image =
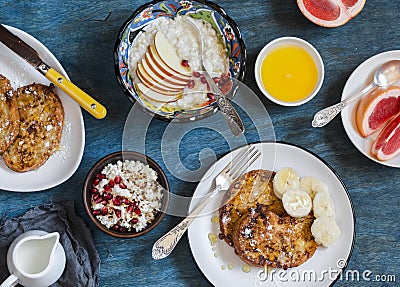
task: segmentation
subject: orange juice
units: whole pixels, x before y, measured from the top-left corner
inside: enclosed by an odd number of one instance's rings
[[[313,91],[317,84],[318,78],[318,72],[317,67],[313,59],[306,50],[300,47],[292,45],[286,45],[277,48],[268,53],[263,60],[261,66],[261,79],[264,87],[269,94],[278,100],[285,102],[296,102],[304,99]]]

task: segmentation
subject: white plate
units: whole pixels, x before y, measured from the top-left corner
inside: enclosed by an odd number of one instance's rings
[[[59,151],[52,155],[45,164],[36,170],[23,173],[18,173],[11,170],[6,166],[2,158],[0,158],[0,189],[12,191],[26,192],[39,191],[53,187],[62,183],[71,177],[79,166],[83,153],[85,141],[85,136],[84,125],[81,110],[78,104],[56,86],[55,92],[59,95],[63,105],[65,114],[65,122]],[[49,85],[50,81],[43,76],[24,60],[18,56],[4,45],[0,42],[0,73],[7,77],[10,81],[14,89],[34,82]],[[68,78],[67,74],[61,65],[51,52],[41,43],[36,39],[25,32],[13,27],[5,26],[12,32],[33,47],[39,54],[42,60]]]
[[[394,50],[378,54],[366,60],[355,69],[347,81],[342,93],[342,100],[351,96],[353,93],[358,91],[367,86],[373,79],[373,75],[376,69],[383,63],[391,60],[400,59],[400,50]],[[388,161],[380,161],[373,157],[370,152],[371,146],[378,133],[375,134],[367,138],[363,138],[358,132],[355,121],[355,114],[358,101],[345,108],[341,114],[343,125],[348,136],[357,149],[367,157],[376,162],[384,165],[400,168],[400,155]],[[400,85],[400,82],[395,83]]]
[[[292,167],[298,172],[299,176],[313,176],[321,179],[328,185],[331,196],[335,204],[336,220],[342,232],[340,239],[331,247],[327,248],[319,246],[314,256],[297,268],[292,268],[285,271],[281,269],[275,269],[270,274],[269,278],[260,277],[259,273],[262,269],[253,267],[249,273],[245,273],[242,268],[245,264],[234,253],[234,249],[228,246],[225,242],[220,240],[212,247],[208,237],[210,233],[218,235],[219,231],[219,224],[214,223],[210,220],[218,214],[219,200],[213,200],[209,205],[203,215],[195,219],[189,228],[188,233],[189,244],[194,258],[200,269],[209,281],[215,286],[299,286],[324,287],[332,285],[339,275],[339,271],[346,265],[351,253],[354,241],[355,223],[352,205],[346,188],[340,178],[330,166],[315,155],[306,150],[291,144],[280,142],[264,142],[256,144],[262,155],[257,161],[250,166],[249,170],[261,168],[275,171],[285,167]],[[209,191],[214,177],[218,174],[234,155],[242,149],[238,149],[218,160],[196,187],[190,207],[191,211],[202,199],[198,197]],[[231,271],[227,268],[230,264],[234,267]],[[309,274],[315,275],[315,281]],[[226,266],[225,271],[220,267]]]

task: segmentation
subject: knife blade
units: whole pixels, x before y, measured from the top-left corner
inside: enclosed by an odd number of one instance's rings
[[[105,117],[107,112],[105,107],[98,102],[78,87],[71,82],[57,71],[44,62],[40,57],[37,51],[17,36],[10,32],[7,28],[0,24],[0,42],[1,42],[19,56],[25,60],[48,79],[61,89],[79,104],[83,108],[96,118],[101,119]]]

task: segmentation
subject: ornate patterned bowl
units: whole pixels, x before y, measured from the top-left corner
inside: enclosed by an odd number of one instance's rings
[[[139,32],[147,25],[153,21],[161,17],[173,18],[180,15],[190,14],[193,17],[202,19],[210,23],[225,44],[229,60],[229,71],[230,77],[240,81],[243,80],[246,66],[246,52],[245,45],[238,28],[234,21],[229,17],[223,9],[216,4],[208,1],[199,0],[195,1],[181,0],[156,0],[142,6],[137,9],[127,20],[120,29],[114,49],[114,62],[117,79],[123,90],[133,102],[138,102],[145,111],[149,112],[156,117],[164,120],[191,121],[203,118],[216,112],[218,108],[215,101],[211,101],[202,107],[188,110],[168,109],[158,109],[153,106],[140,97],[136,90],[129,71],[129,49]]]

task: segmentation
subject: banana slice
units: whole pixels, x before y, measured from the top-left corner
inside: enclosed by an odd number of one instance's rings
[[[316,242],[323,245],[323,246],[328,247],[332,246],[339,238],[341,233],[340,229],[335,220],[333,217],[326,216],[322,216],[314,220],[313,225],[312,223],[311,229],[312,235],[313,235]]]
[[[328,186],[321,180],[320,179],[309,176],[300,179],[299,185],[300,189],[301,189],[308,192],[313,200],[317,192],[328,192]]]
[[[299,185],[299,177],[294,169],[289,167],[287,167],[278,171],[275,175],[273,181],[273,187],[275,195],[280,199],[282,199],[282,196],[287,190],[292,189],[298,189]]]
[[[282,199],[283,206],[285,210],[290,216],[295,217],[302,217],[306,216],[310,213],[312,206],[312,200],[308,193],[302,190],[298,189],[292,189],[287,191],[283,194]]]
[[[325,216],[333,217],[334,219],[335,215],[334,204],[328,192],[318,192],[315,196],[313,202],[313,208],[314,216],[317,218]]]

